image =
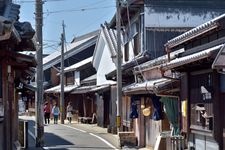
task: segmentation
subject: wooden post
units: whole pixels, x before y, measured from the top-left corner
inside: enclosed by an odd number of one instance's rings
[[[60,83],[61,87],[60,98],[60,109],[61,113],[60,118],[61,124],[64,124],[65,114],[65,110],[64,112],[65,108],[64,93],[64,50],[65,34],[65,26],[64,21],[62,24],[63,28],[63,32],[61,36],[61,66]]]
[[[3,92],[4,110],[4,137],[5,135],[4,142],[4,146],[3,146],[5,150],[11,150],[12,148],[12,134],[11,129],[12,123],[11,118],[12,120],[11,114],[11,110],[10,105],[11,107],[12,103],[9,99],[9,82],[11,75],[11,66],[6,63],[2,63],[2,82]]]
[[[44,133],[43,114],[43,55],[43,42],[42,35],[43,17],[43,1],[41,0],[36,0],[35,7],[35,17],[36,23],[35,23],[37,42],[37,50],[36,54],[37,58],[37,69],[35,78],[37,86],[37,90],[35,93],[35,125],[36,147],[40,147],[44,146]]]
[[[87,95],[83,94],[83,107],[84,113],[84,117],[87,117],[86,106],[86,96]]]
[[[121,110],[122,103],[122,71],[121,67],[122,61],[121,44],[121,13],[121,0],[116,0],[117,13],[116,14],[116,21],[117,37],[117,125],[118,131],[120,131],[121,123],[122,108]]]

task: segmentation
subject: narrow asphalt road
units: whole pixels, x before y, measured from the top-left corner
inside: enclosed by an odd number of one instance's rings
[[[115,147],[99,136],[95,134],[73,127],[67,125],[55,124],[44,125],[44,149],[54,150],[83,150],[81,149],[90,150],[109,150],[116,149]],[[28,129],[29,137],[28,141],[29,143],[33,141],[34,141],[35,136],[35,124],[34,120],[26,118],[27,121],[28,119]]]
[[[45,133],[44,137],[45,141],[45,149],[51,149],[70,150],[79,150],[83,149],[88,150],[100,150],[115,149],[113,146],[108,143],[98,136],[91,133],[85,132],[85,131],[63,125],[57,124],[51,124],[46,126],[45,127]]]

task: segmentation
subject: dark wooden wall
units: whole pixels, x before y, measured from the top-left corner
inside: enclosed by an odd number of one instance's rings
[[[167,31],[166,29],[162,29],[162,31],[158,31],[154,29],[146,28],[146,42],[145,40],[146,46],[146,50],[149,52],[152,59],[166,54],[165,47],[164,49],[164,44],[169,40],[183,33],[184,32],[178,31]],[[166,31],[163,31],[164,30]]]
[[[219,90],[220,80],[219,75],[215,70],[213,73],[213,84],[214,82],[213,89],[213,103],[214,119],[213,124],[214,134],[215,140],[218,142],[220,149],[223,149],[223,122],[221,118],[221,114],[223,114],[223,110],[224,100],[221,99],[220,94],[220,88]]]

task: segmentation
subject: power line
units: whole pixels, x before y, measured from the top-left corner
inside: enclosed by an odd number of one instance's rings
[[[45,39],[42,41],[51,42],[56,42],[54,43],[59,42],[61,41],[51,40]]]
[[[83,31],[83,32],[88,30],[88,29],[94,25],[96,25],[94,23],[104,18],[105,17],[107,16],[104,14],[102,14],[104,15],[100,17],[95,19],[95,20],[89,23],[85,26],[84,26],[79,30],[77,31]]]
[[[58,13],[67,12],[74,12],[79,11],[77,12],[82,11],[97,10],[99,9],[112,8],[116,6],[104,6],[102,7],[95,7],[83,8],[75,9],[71,9],[65,10],[67,9],[63,10],[49,11],[43,13],[48,14]]]
[[[20,1],[14,1],[17,3],[21,3],[19,4],[24,3],[34,3],[36,1],[34,0],[22,0]],[[42,2],[54,2],[63,1],[67,1],[65,0],[45,0]]]
[[[100,0],[100,1],[92,3],[90,3],[87,5],[79,6],[82,7],[87,7],[97,5],[103,2],[107,2],[107,0]]]

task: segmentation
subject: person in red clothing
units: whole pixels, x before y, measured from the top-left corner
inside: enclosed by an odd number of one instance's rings
[[[50,112],[51,114],[50,106],[48,102],[46,102],[44,106],[44,118],[45,124],[49,124],[50,122]]]

